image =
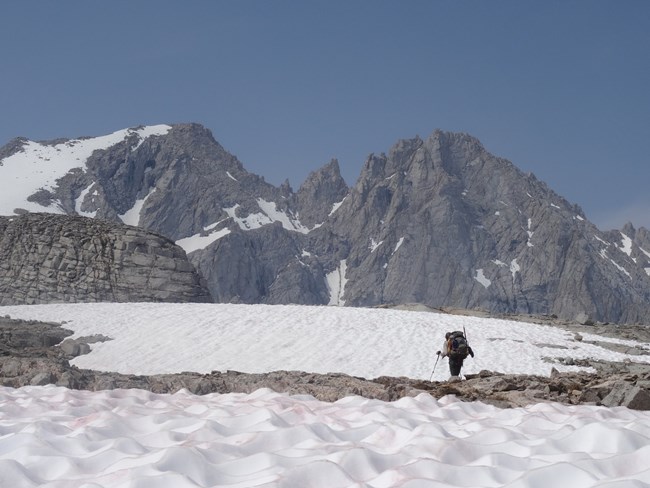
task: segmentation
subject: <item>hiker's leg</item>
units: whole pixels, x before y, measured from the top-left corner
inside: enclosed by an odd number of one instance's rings
[[[463,361],[462,359],[449,357],[449,365],[451,376],[459,376],[460,374],[461,369]]]

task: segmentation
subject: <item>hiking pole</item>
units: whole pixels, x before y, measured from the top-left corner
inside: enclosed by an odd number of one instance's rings
[[[440,353],[439,355],[438,353],[436,361],[433,368],[430,378],[429,382],[432,378],[438,361],[440,357]]]

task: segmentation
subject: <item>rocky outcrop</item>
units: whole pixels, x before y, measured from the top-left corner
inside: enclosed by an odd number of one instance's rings
[[[389,401],[426,392],[437,398],[452,394],[465,401],[480,401],[505,408],[516,407],[547,401],[608,406],[623,406],[639,410],[650,410],[650,364],[581,361],[583,365],[594,367],[598,373],[558,373],[555,369],[550,377],[523,375],[507,375],[496,372],[484,371],[458,382],[432,382],[399,377],[385,377],[367,379],[340,374],[318,374],[295,371],[278,371],[261,374],[247,374],[235,371],[215,372],[208,374],[189,373],[141,376],[83,370],[70,365],[68,360],[81,352],[90,350],[88,343],[111,338],[101,337],[69,339],[57,344],[70,333],[57,325],[0,318],[0,385],[15,387],[50,384],[76,389],[98,390],[121,388],[139,388],[158,393],[171,393],[184,388],[196,394],[241,392],[250,393],[262,387],[290,394],[308,394],[324,401],[335,401],[346,396],[354,395]],[[70,349],[71,344],[77,345],[77,349]]]
[[[33,351],[37,355],[47,355],[51,350],[50,348],[60,343],[68,336],[73,334],[72,331],[62,328],[61,324],[47,323],[34,321],[12,320],[6,317],[0,317],[0,354],[4,356],[11,355],[21,355],[28,354]]]
[[[101,220],[82,217],[47,214],[26,214],[14,217],[0,217],[0,305],[31,304],[59,302],[140,301],[181,302],[209,302],[211,298],[201,279],[187,259],[183,250],[167,239],[142,229]]]

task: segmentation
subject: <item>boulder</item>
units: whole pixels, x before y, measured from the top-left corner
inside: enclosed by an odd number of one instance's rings
[[[51,372],[42,372],[35,375],[30,381],[30,385],[35,386],[42,386],[50,384],[54,382],[54,378]]]
[[[594,325],[593,321],[586,312],[580,312],[575,318],[575,322],[581,325]]]
[[[623,401],[621,405],[635,410],[650,410],[650,389],[644,388],[638,386],[634,386],[628,390]]]
[[[70,357],[74,357],[90,353],[90,346],[86,343],[78,341],[79,340],[66,339],[59,346],[66,355]]]

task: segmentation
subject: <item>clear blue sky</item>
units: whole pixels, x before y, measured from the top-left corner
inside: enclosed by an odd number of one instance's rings
[[[535,174],[568,200],[583,207],[588,217],[603,229],[619,227],[627,220],[650,228],[650,1],[549,0],[441,1],[322,0],[224,1],[213,0],[45,1],[20,0],[0,3],[0,144],[18,135],[37,140],[103,134],[138,124],[199,122],[211,129],[216,139],[249,169],[277,185],[288,177],[295,190],[310,172],[337,157],[348,185],[354,184],[368,153],[387,151],[398,139],[429,135],[435,129],[467,132],[479,138],[488,150]]]

